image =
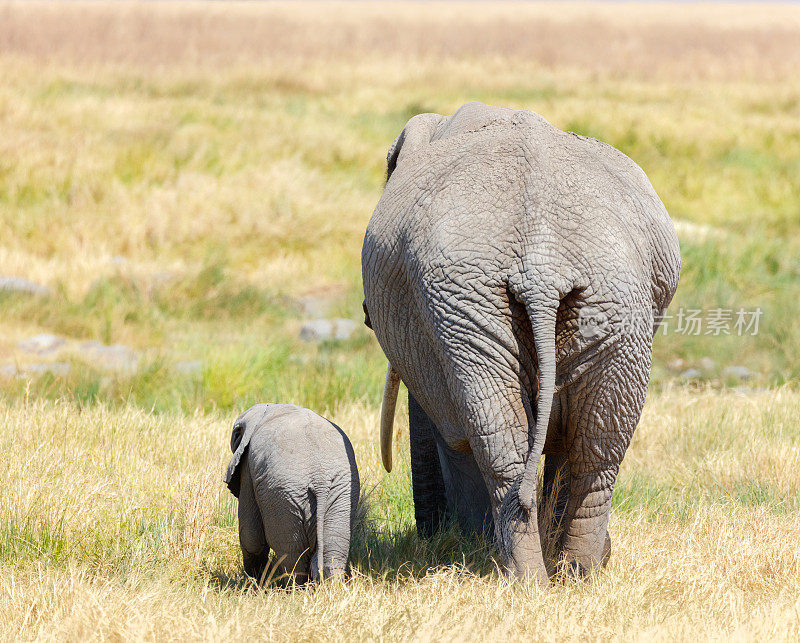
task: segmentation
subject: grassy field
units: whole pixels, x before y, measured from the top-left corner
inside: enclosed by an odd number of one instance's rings
[[[0,291],[0,368],[68,363],[69,373],[0,378],[0,506],[0,637],[367,639],[545,638],[797,638],[800,634],[800,391],[800,77],[800,8],[788,5],[544,4],[0,3],[0,276],[24,277],[51,289],[43,298]],[[385,361],[371,333],[360,327],[348,341],[304,342],[298,336],[311,302],[329,316],[361,320],[360,247],[365,225],[380,194],[386,149],[410,115],[423,111],[451,112],[470,99],[538,111],[558,127],[600,138],[627,153],[645,170],[677,224],[683,259],[681,283],[672,309],[762,309],[758,335],[687,335],[669,330],[656,338],[652,391],[613,500],[611,564],[589,582],[541,590],[508,584],[497,573],[490,548],[445,533],[431,545],[415,537],[402,423],[399,441],[403,465],[384,477],[376,451],[378,407]],[[368,514],[353,546],[354,577],[342,586],[260,592],[246,583],[239,560],[234,501],[221,485],[231,421],[249,404],[266,399],[295,402],[330,416],[351,435],[367,493]],[[128,346],[141,357],[133,371],[105,371],[70,348],[90,340]],[[66,349],[46,356],[23,352],[17,343],[42,332],[63,337]],[[734,365],[755,373],[745,382],[730,375]]]

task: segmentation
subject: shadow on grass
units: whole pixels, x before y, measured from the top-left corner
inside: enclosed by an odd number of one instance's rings
[[[487,575],[497,571],[499,567],[496,550],[491,540],[484,536],[464,536],[453,521],[428,540],[419,537],[413,524],[405,524],[395,528],[388,528],[375,521],[366,520],[357,526],[351,546],[350,568],[362,574],[385,580],[399,578],[420,579],[430,572],[444,567],[455,566],[478,575]]]
[[[489,575],[499,569],[494,548],[490,541],[482,537],[467,537],[462,535],[455,524],[451,524],[426,541],[417,535],[415,525],[402,525],[395,529],[386,528],[373,520],[365,520],[357,524],[351,545],[349,568],[350,572],[380,580],[406,579],[411,580],[421,579],[429,573],[438,569],[454,566],[477,575]],[[313,584],[296,583],[288,578],[266,578],[260,583],[246,575],[243,570],[236,574],[213,569],[208,571],[211,577],[211,586],[219,591],[232,591],[237,592],[258,589],[260,585],[271,590],[290,590],[302,587],[312,587]]]
[[[499,575],[503,573],[498,549],[489,534],[463,534],[453,518],[429,540],[418,536],[415,524],[407,521],[392,523],[369,514],[371,492],[366,492],[361,498],[357,512],[351,543],[349,559],[350,575],[360,575],[379,580],[418,580],[435,571],[450,567],[479,576]],[[539,495],[539,519],[553,525],[547,530],[543,546],[549,572],[555,572],[561,533],[560,525],[552,523],[563,475],[559,474],[554,482],[553,492],[547,502]],[[243,573],[234,576],[211,569],[212,582],[220,590],[231,589],[235,590],[256,589],[259,584],[273,589],[293,589],[300,586],[288,578],[269,578],[258,584]]]

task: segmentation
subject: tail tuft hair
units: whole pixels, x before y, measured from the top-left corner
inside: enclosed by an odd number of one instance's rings
[[[503,499],[498,516],[497,530],[498,546],[502,557],[506,560],[510,560],[513,549],[513,526],[522,522],[527,522],[529,517],[529,511],[519,502],[519,493],[520,479],[517,479],[508,490]]]

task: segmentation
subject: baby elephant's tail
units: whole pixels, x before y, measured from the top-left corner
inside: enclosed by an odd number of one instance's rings
[[[325,516],[327,512],[328,498],[327,489],[322,489],[317,492],[313,491],[316,499],[316,551],[314,558],[317,564],[314,566],[312,558],[312,581],[317,582],[324,577],[324,526]]]

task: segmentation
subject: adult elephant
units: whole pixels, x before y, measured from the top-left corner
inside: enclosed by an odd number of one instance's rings
[[[537,516],[537,472],[544,453],[544,495],[555,493],[556,472],[563,466],[567,471],[554,518],[563,526],[562,556],[580,574],[604,562],[611,548],[606,526],[618,469],[640,416],[648,384],[654,332],[677,287],[680,269],[679,248],[672,221],[642,170],[621,152],[593,139],[557,130],[538,114],[472,103],[465,104],[454,115],[422,114],[410,119],[389,150],[386,187],[367,227],[362,254],[366,317],[390,363],[383,403],[381,440],[384,463],[390,469],[392,420],[400,378],[409,390],[412,478],[418,529],[430,535],[447,509],[456,512],[464,529],[478,529],[490,515],[506,568],[520,577],[532,576],[547,583]]]

